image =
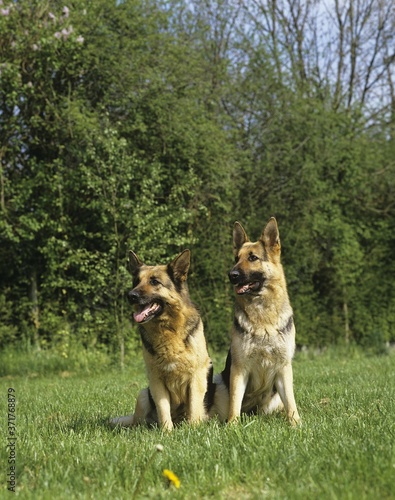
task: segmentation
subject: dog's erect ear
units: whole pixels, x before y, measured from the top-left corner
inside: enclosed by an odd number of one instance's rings
[[[190,250],[186,249],[177,256],[168,266],[170,273],[176,281],[186,281],[190,265]]]
[[[242,247],[245,242],[249,241],[248,237],[246,233],[241,224],[237,221],[234,223],[233,236],[233,251],[235,256],[237,256],[241,247]]]
[[[262,233],[260,239],[268,250],[280,254],[281,247],[278,227],[276,219],[272,217],[267,224]]]
[[[129,268],[132,274],[134,274],[138,269],[138,268],[142,266],[143,264],[136,254],[132,251],[130,251],[129,254]]]

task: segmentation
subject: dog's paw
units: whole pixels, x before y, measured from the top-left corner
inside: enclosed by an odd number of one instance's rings
[[[170,432],[173,430],[174,426],[173,422],[170,420],[171,421],[166,421],[162,423],[161,424],[161,428],[163,431]]]
[[[114,428],[119,427],[129,427],[133,426],[133,413],[132,415],[117,417],[110,419],[108,423],[110,427]]]
[[[230,416],[227,420],[227,424],[234,425],[238,423],[240,418],[238,415],[232,415],[234,416]]]
[[[288,420],[290,424],[293,428],[299,428],[302,426],[302,422],[298,414],[293,414],[288,416]]]

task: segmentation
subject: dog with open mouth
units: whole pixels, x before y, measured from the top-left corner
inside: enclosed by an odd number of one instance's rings
[[[134,309],[133,319],[138,323],[143,349],[143,354],[150,386],[139,393],[134,414],[110,420],[110,425],[127,427],[143,424],[159,424],[163,429],[172,430],[174,425],[184,419],[194,424],[205,420],[213,399],[215,388],[212,381],[213,371],[205,340],[202,320],[196,307],[190,299],[187,283],[187,277],[190,265],[190,250],[185,250],[167,265],[148,266],[142,263],[134,252],[130,252],[129,260],[133,279],[133,288],[127,296]]]
[[[292,426],[298,424],[300,420],[294,396],[292,362],[295,349],[295,328],[293,318],[293,311],[289,300],[284,272],[280,259],[281,247],[277,223],[275,218],[270,218],[258,241],[251,242],[239,221],[234,223],[233,246],[235,264],[229,273],[229,279],[235,290],[235,307],[230,349],[227,356],[225,368],[221,374],[215,376],[216,392],[212,414],[216,414],[223,420],[234,421],[238,419],[241,413],[270,413],[284,409]]]

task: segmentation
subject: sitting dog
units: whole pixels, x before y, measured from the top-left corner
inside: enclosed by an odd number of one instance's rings
[[[292,362],[295,348],[295,329],[292,310],[288,296],[284,272],[280,260],[281,248],[278,227],[275,218],[271,218],[264,229],[258,241],[252,243],[240,223],[235,222],[233,234],[233,244],[235,264],[229,273],[229,278],[236,292],[234,316],[230,347],[224,371],[215,377],[216,388],[215,401],[211,411],[211,415],[217,414],[221,420],[235,421],[243,413],[271,413],[285,408],[290,425],[296,425],[300,419],[294,398]]]
[[[134,320],[138,323],[143,347],[143,354],[149,381],[149,387],[141,391],[138,397],[134,414],[124,417],[113,418],[109,423],[113,426],[119,425],[127,427],[145,423],[151,424],[158,423],[163,429],[172,430],[174,424],[184,419],[192,423],[197,423],[207,419],[207,411],[211,405],[215,388],[212,381],[213,369],[207,350],[202,321],[198,311],[190,298],[187,285],[187,276],[190,264],[190,250],[184,250],[168,265],[149,266],[142,263],[135,253],[130,252],[130,266],[133,277],[133,288],[127,296],[134,308]]]

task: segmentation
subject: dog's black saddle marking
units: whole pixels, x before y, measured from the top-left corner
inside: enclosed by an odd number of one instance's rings
[[[210,366],[207,375],[207,390],[204,399],[204,405],[206,409],[208,412],[214,403],[214,398],[215,394],[216,386],[213,381],[213,379],[214,371],[212,362],[210,360]]]
[[[156,353],[156,352],[151,343],[147,339],[145,331],[143,327],[140,327],[139,330],[142,342],[145,348],[149,353],[150,354],[154,356]]]
[[[230,383],[230,373],[232,361],[231,356],[231,352],[229,349],[226,360],[225,367],[221,374],[223,382],[229,391]]]
[[[245,335],[246,333],[245,329],[241,326],[236,316],[234,316],[234,318],[233,323],[236,331],[241,335]]]
[[[184,345],[187,347],[189,345],[191,338],[196,332],[200,324],[200,318],[201,317],[198,316],[194,317],[189,320],[188,321],[186,325],[186,336],[184,339]]]
[[[279,330],[280,334],[284,335],[289,333],[292,328],[294,323],[293,320],[293,315],[291,315],[288,320],[284,328],[283,328]]]

